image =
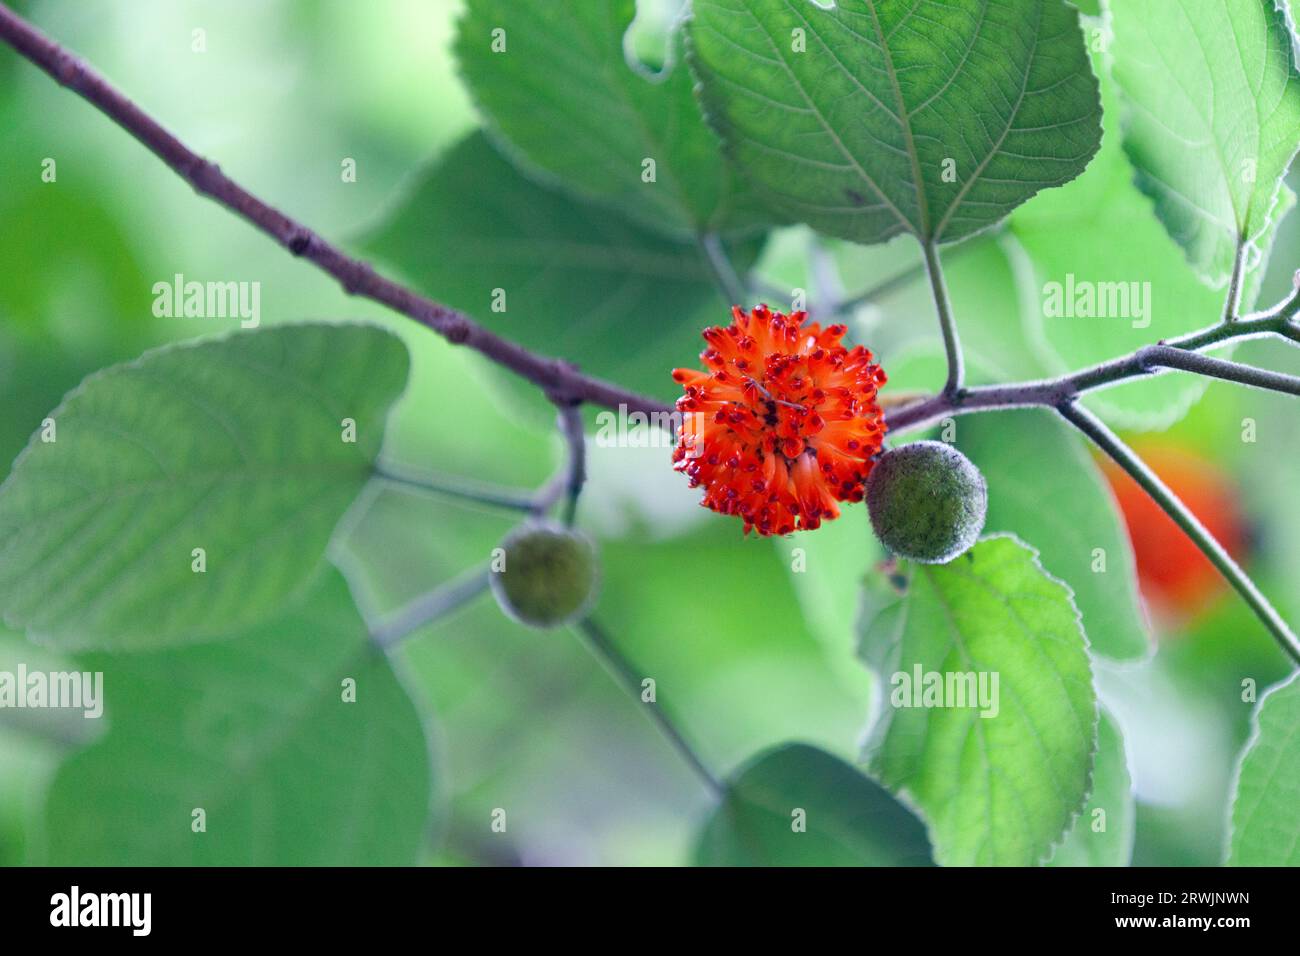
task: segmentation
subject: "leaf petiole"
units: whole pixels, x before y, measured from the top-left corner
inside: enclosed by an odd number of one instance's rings
[[[929,280],[943,338],[947,362],[948,372],[943,394],[950,399],[955,399],[962,393],[964,386],[964,362],[958,334],[936,246],[932,241],[922,241],[927,276]]]

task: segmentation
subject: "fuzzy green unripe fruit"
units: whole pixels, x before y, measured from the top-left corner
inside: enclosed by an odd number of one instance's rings
[[[880,456],[867,479],[865,494],[872,526],[882,543],[899,556],[922,563],[944,564],[970,549],[983,529],[987,508],[987,485],[977,467],[958,450],[943,442],[921,441],[897,447]]]
[[[491,589],[502,610],[520,623],[539,628],[557,627],[578,618],[588,610],[597,593],[598,571],[595,547],[586,536],[574,530],[547,523],[531,523],[520,526],[510,533],[501,544],[501,566],[494,564],[490,578]]]

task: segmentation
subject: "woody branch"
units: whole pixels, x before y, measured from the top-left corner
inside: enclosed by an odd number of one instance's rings
[[[311,229],[261,200],[223,173],[216,164],[198,155],[106,80],[100,73],[0,3],[0,38],[64,86],[76,92],[138,140],[200,193],[240,216],[297,257],[304,258],[336,279],[347,293],[371,299],[427,327],[454,344],[465,345],[541,388],[550,398],[565,403],[586,403],[645,414],[653,421],[670,421],[673,409],[665,403],[584,374],[567,360],[537,354],[484,328],[468,316],[382,276],[367,262],[347,255]],[[893,408],[886,414],[890,432],[897,434],[930,424],[949,416],[996,409],[1033,406],[1056,407],[1087,390],[1153,374],[1165,369],[1176,369],[1295,393],[1297,379],[1205,357],[1194,359],[1188,355],[1228,340],[1275,334],[1300,343],[1300,331],[1294,322],[1300,295],[1295,295],[1274,309],[1142,349],[1128,356],[1052,379],[995,386],[961,387],[959,375],[942,394]],[[702,243],[711,263],[717,264],[721,249],[713,242]],[[947,336],[949,353],[956,350],[955,334]]]
[[[87,100],[149,149],[200,193],[240,216],[297,257],[305,258],[336,279],[347,294],[368,298],[410,318],[454,343],[467,346],[543,389],[547,394],[568,400],[649,412],[669,410],[663,403],[580,373],[569,361],[534,353],[484,328],[468,316],[379,275],[371,264],[346,254],[310,228],[259,199],[222,172],[218,165],[197,154],[107,81],[95,68],[47,37],[0,2],[0,38],[63,85]]]

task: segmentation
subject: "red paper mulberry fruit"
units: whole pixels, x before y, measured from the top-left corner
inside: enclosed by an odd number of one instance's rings
[[[735,307],[731,325],[704,329],[703,370],[675,369],[673,378],[685,388],[676,408],[685,415],[673,457],[675,469],[687,474],[692,486],[704,489],[702,504],[714,511],[742,518],[745,532],[773,535],[814,529],[839,515],[839,502],[859,502],[887,427],[876,394],[887,378],[866,348],[841,345],[847,326],[809,322],[804,311],[786,315],[761,305],[747,312]]]

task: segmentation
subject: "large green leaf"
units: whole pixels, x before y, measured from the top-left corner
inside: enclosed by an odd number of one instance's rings
[[[945,865],[1035,865],[1046,858],[1081,809],[1090,790],[1097,714],[1086,641],[1067,588],[1044,573],[1033,551],[1010,536],[989,537],[946,566],[903,565],[887,585],[882,583],[864,620],[861,654],[882,679],[882,711],[867,746],[873,772],[892,790],[905,796],[927,819],[937,861]],[[933,700],[923,695],[926,683],[936,679],[954,683],[954,696]],[[959,702],[955,686],[965,674],[974,675],[975,694]],[[980,680],[986,692],[978,701]]]
[[[1114,75],[1123,93],[1123,144],[1135,168],[1139,187],[1154,200],[1157,214],[1200,274],[1218,285],[1229,275],[1239,241],[1257,242],[1276,211],[1280,182],[1300,146],[1300,76],[1296,65],[1295,40],[1284,4],[1271,0],[1122,0],[1112,4]]]
[[[704,107],[743,168],[794,216],[826,233],[870,244],[907,231],[925,240],[954,241],[996,223],[1037,191],[1066,182],[1080,174],[1100,143],[1100,105],[1074,7],[1061,0],[842,0],[830,9],[800,0],[696,0],[691,28],[692,59],[701,78]]]
[[[431,759],[419,715],[383,654],[371,644],[342,577],[331,568],[301,603],[282,616],[223,642],[133,655],[87,654],[82,667],[102,672],[110,730],[102,740],[67,760],[52,783],[46,809],[50,863],[58,865],[392,865],[416,863],[429,834],[432,785]],[[197,832],[196,810],[202,810],[205,832]]]
[[[1300,866],[1300,695],[1300,675],[1293,674],[1287,681],[1270,689],[1259,701],[1253,734],[1243,753],[1233,790],[1231,833],[1227,862],[1231,865],[1258,866]]]
[[[712,812],[700,835],[695,854],[696,864],[708,866],[912,866],[932,864],[931,851],[923,823],[878,784],[835,756],[805,744],[790,744],[760,754],[726,783],[721,805]]]
[[[414,190],[365,244],[400,267],[434,297],[466,312],[522,345],[577,362],[584,370],[633,389],[666,397],[680,393],[669,372],[699,352],[701,327],[729,320],[696,246],[659,237],[603,209],[536,186],[505,161],[480,132],[460,143],[415,184]],[[701,321],[701,308],[715,303],[714,321]],[[504,311],[493,311],[495,289],[504,296]]]
[[[1118,513],[1116,503],[1081,439],[1054,414],[1039,409],[969,416],[957,421],[956,443],[980,468],[990,488],[986,531],[1013,533],[1038,550],[1042,568],[1070,586],[1093,650],[1118,660],[1142,657],[1148,650],[1148,633],[1137,593],[1135,563],[1131,545]]]
[[[1114,358],[1156,341],[1178,336],[1219,320],[1224,296],[1202,283],[1188,267],[1181,251],[1151,214],[1149,203],[1134,184],[1132,169],[1122,148],[1116,123],[1107,129],[1101,151],[1081,178],[1062,189],[1040,195],[1011,216],[1011,230],[1027,254],[1022,279],[1027,285],[1025,318],[1051,374]],[[1163,428],[1180,418],[1204,392],[1205,378],[1173,372],[1088,395],[1085,402],[1119,426],[1144,429]],[[1118,102],[1113,80],[1102,70],[1102,98],[1108,116],[1118,115]],[[1247,309],[1256,300],[1263,261],[1247,275],[1242,302]],[[1267,249],[1271,234],[1261,239],[1261,248]],[[1288,208],[1292,198],[1288,190],[1283,199]]]
[[[623,41],[636,12],[635,0],[469,0],[455,48],[470,89],[492,127],[525,163],[573,193],[609,204],[650,228],[686,237],[701,231],[728,231],[760,225],[769,217],[723,159],[716,135],[706,125],[692,93],[693,81],[681,57],[679,36],[670,41],[671,60],[660,74],[630,60]],[[654,161],[652,182],[645,164]]]
[[[1097,749],[1094,761],[1093,788],[1086,807],[1049,861],[1050,866],[1122,867],[1130,865],[1135,835],[1136,807],[1123,739],[1115,720],[1103,709],[1100,714]]]
[[[407,355],[400,339],[374,326],[311,324],[270,328],[158,350],[88,377],[52,414],[55,441],[37,432],[0,491],[0,591],[6,623],[60,647],[134,648],[201,639],[250,624],[271,615],[310,582],[339,519],[365,483],[383,438],[386,413],[406,385]],[[343,419],[355,421],[355,441],[348,441]]]

